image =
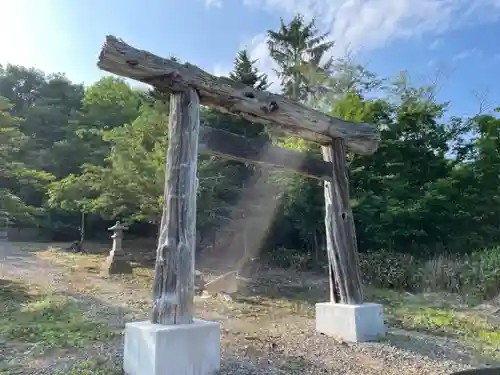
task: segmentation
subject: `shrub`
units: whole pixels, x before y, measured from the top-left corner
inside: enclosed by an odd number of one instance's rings
[[[420,278],[420,268],[414,257],[408,254],[395,253],[385,250],[360,254],[360,264],[362,277],[365,284],[372,285],[377,287],[406,290],[413,290],[415,285],[415,281]]]
[[[462,276],[463,282],[469,289],[473,289],[480,296],[486,299],[497,297],[500,292],[500,247],[496,247],[475,252],[471,255],[468,262],[469,268]]]
[[[397,253],[386,250],[373,251],[359,254],[361,272],[364,284],[376,287],[413,292],[442,292],[459,293],[467,297],[474,297],[480,300],[495,298],[500,292],[500,246],[477,251],[469,255],[456,255],[442,254],[427,260],[419,259],[409,254]],[[267,260],[270,264],[280,267],[306,270],[327,270],[326,261],[322,264],[318,264],[310,253],[281,248],[267,254]]]
[[[360,260],[361,270],[365,283],[373,286],[387,288],[417,292],[433,292],[444,291],[478,297],[482,300],[496,297],[500,291],[500,247],[473,252],[471,255],[458,256],[442,255],[425,261],[416,259],[411,255],[394,253],[387,251],[379,251],[360,254]]]

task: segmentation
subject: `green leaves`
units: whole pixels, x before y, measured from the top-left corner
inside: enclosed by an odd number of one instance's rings
[[[312,74],[306,74],[305,68],[307,67],[308,72],[328,72],[332,65],[333,61],[330,57],[325,62],[326,54],[333,46],[334,42],[328,40],[328,34],[320,34],[315,26],[315,20],[307,23],[301,15],[297,15],[286,25],[282,18],[279,31],[268,30],[268,46],[271,58],[275,61],[279,68],[277,72],[284,94],[297,100],[305,100],[313,86],[310,81]]]
[[[166,147],[167,118],[164,113],[148,106],[143,106],[139,116],[130,124],[126,124],[101,133],[102,139],[110,145],[110,152],[102,165],[95,165],[87,164],[82,166],[83,172],[80,176],[70,175],[64,179],[53,184],[49,190],[49,204],[71,210],[84,210],[88,212],[96,212],[109,217],[120,217],[124,219],[154,221],[160,217],[161,209],[159,198],[163,192],[165,147]]]
[[[326,34],[319,33],[314,24],[297,15],[288,23],[282,21],[278,30],[268,30],[270,54],[277,66],[277,71],[284,94],[339,117],[353,121],[374,123],[380,130],[382,140],[378,151],[371,158],[348,154],[351,196],[360,251],[384,249],[412,253],[415,258],[437,252],[466,252],[500,243],[500,121],[495,114],[468,118],[445,118],[448,103],[436,103],[433,87],[412,87],[405,71],[394,82],[375,75],[347,57],[339,59],[329,58],[333,43]],[[11,65],[0,69],[0,207],[18,220],[43,216],[54,228],[61,211],[95,213],[96,220],[118,218],[132,222],[157,222],[161,215],[163,200],[164,167],[168,122],[168,95],[157,90],[141,92],[132,88],[123,80],[107,77],[87,87],[74,84],[62,75],[48,76],[39,71]],[[261,223],[264,210],[263,195],[270,194],[278,207],[273,211],[266,241],[259,244],[262,248],[290,248],[309,255],[303,258],[321,261],[324,238],[323,184],[296,175],[208,156],[199,157],[198,232],[211,236],[228,223],[250,216]],[[279,146],[319,155],[319,147],[247,121],[202,108],[202,124],[252,138],[266,138]],[[236,56],[230,78],[260,90],[269,87],[267,76],[256,68],[257,62],[243,49]],[[249,199],[246,195],[257,179],[266,186]]]
[[[22,148],[27,143],[27,138],[19,129],[21,121],[20,119],[11,115],[10,112],[14,106],[4,97],[0,97],[0,209],[7,212],[10,221],[28,221],[33,219],[33,215],[40,211],[39,209],[30,205],[25,203],[29,195],[33,195],[43,190],[45,185],[54,178],[50,173],[31,169],[24,163],[20,161]]]
[[[238,81],[248,86],[256,88],[258,90],[266,90],[269,86],[267,75],[264,73],[260,74],[255,66],[254,66],[257,60],[251,60],[247,50],[243,49],[238,52],[237,56],[234,61],[234,69],[229,75],[230,78],[236,81]]]

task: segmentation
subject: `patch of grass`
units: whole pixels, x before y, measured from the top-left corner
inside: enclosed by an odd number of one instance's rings
[[[0,306],[4,308],[0,311],[4,311],[7,307],[7,304],[18,303],[22,303],[32,298],[27,287],[27,286],[13,280],[5,279],[0,279]]]
[[[8,354],[4,356],[3,357],[4,353],[0,353],[2,354],[2,361],[0,361],[0,375],[11,375],[22,374],[23,368],[20,364],[11,362]]]
[[[88,272],[98,272],[99,269],[106,256],[105,254],[86,254],[74,253],[62,250],[61,248],[50,247],[50,248],[41,250],[36,252],[37,256],[50,262],[59,265],[69,267],[71,272],[75,272],[79,270],[84,270]]]
[[[13,368],[15,367],[5,368],[5,369],[0,367],[0,375],[15,375],[21,373],[22,369],[23,368]]]
[[[86,317],[78,303],[68,297],[58,296],[43,293],[39,290],[29,290],[19,282],[2,280],[0,287],[0,305],[2,313],[0,317],[0,337],[17,342],[36,343],[39,349],[44,350],[52,348],[81,348],[90,343],[108,339],[115,336],[117,332],[101,322],[93,321]]]
[[[287,358],[286,363],[282,363],[279,367],[282,371],[288,374],[302,374],[306,373],[307,370],[311,369],[312,364],[307,360],[305,358],[297,357],[295,358]]]
[[[289,314],[309,317],[314,315],[314,306],[308,302],[294,299],[272,297],[256,296],[233,296],[233,300],[231,312],[232,316],[244,316],[263,317],[268,316],[274,318],[278,316],[290,315]]]
[[[500,348],[500,325],[491,323],[484,317],[477,314],[465,313],[451,309],[424,307],[410,313],[407,309],[401,308],[396,311],[396,314],[399,318],[402,328],[410,330],[426,331],[435,335],[444,335],[456,338],[480,351],[500,357],[500,353],[497,348]]]
[[[377,289],[379,290],[371,290],[371,295],[375,300],[384,304],[386,316],[389,324],[399,328],[455,338],[464,344],[482,353],[500,359],[500,324],[494,322],[468,308],[466,301],[452,294],[447,295],[435,293],[419,294],[399,293],[394,291]]]
[[[118,370],[111,364],[104,360],[94,360],[90,361],[84,361],[76,363],[72,368],[58,373],[55,375],[119,375],[123,374],[122,370]]]
[[[122,280],[134,288],[150,289],[152,286],[154,275],[154,269],[147,268],[143,267],[133,267],[133,273],[128,275],[122,275]]]

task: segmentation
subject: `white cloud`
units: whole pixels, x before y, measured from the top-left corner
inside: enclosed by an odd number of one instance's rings
[[[252,58],[257,60],[255,65],[259,70],[268,74],[269,80],[272,84],[268,91],[275,92],[279,92],[280,90],[279,80],[273,68],[277,68],[276,63],[269,57],[266,41],[266,34],[260,34],[255,36],[251,39],[243,43],[239,46],[239,50],[246,49],[250,54]],[[218,63],[213,67],[212,72],[215,76],[228,76],[233,68],[233,64],[228,64]]]
[[[467,59],[472,57],[476,57],[480,58],[482,56],[482,52],[476,49],[470,49],[466,50],[463,50],[458,53],[454,56],[452,58],[453,61],[457,61]]]
[[[232,66],[225,64],[216,64],[212,70],[212,74],[216,76],[228,76],[232,69]]]
[[[417,38],[425,35],[434,35],[438,38],[428,47],[433,50],[439,46],[439,38],[444,32],[474,23],[492,21],[499,18],[500,0],[494,0],[331,0],[242,0],[244,5],[264,10],[274,14],[278,13],[288,19],[299,13],[303,14],[307,20],[316,17],[318,28],[323,32],[329,32],[331,39],[337,43],[332,53],[338,55],[343,55],[347,49],[366,52],[383,47],[394,40]],[[269,74],[276,83],[272,62],[268,55],[265,35],[257,35],[248,43],[252,58],[259,58],[259,68]]]
[[[212,7],[221,8],[223,4],[223,1],[221,0],[205,0],[205,3],[206,7]]]
[[[429,50],[433,51],[437,49],[442,44],[443,40],[442,38],[436,38],[429,46]]]
[[[269,91],[274,92],[279,92],[280,90],[279,80],[275,70],[277,67],[276,63],[271,59],[268,52],[268,48],[266,42],[267,34],[259,34],[254,37],[246,43],[243,44],[242,47],[248,50],[252,58],[257,60],[256,66],[259,70],[268,74],[269,82],[273,83],[269,86]]]

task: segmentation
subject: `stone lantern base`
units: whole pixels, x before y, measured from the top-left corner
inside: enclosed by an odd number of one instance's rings
[[[117,274],[129,274],[133,272],[133,269],[128,258],[125,254],[117,254],[111,251],[101,268],[101,276],[107,276]]]

